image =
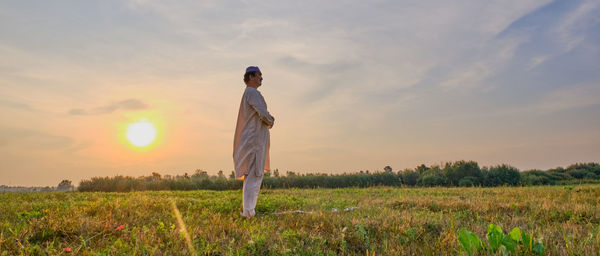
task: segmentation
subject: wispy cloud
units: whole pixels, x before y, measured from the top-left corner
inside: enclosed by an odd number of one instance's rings
[[[146,109],[150,106],[139,100],[135,99],[129,99],[121,101],[115,102],[108,105],[94,108],[87,110],[78,108],[69,110],[69,114],[74,115],[97,115],[111,113],[120,110],[141,110]]]
[[[503,67],[509,63],[522,40],[515,38],[511,38],[495,42],[489,42],[479,51],[481,52],[474,51],[474,54],[480,55],[471,60],[465,60],[465,63],[457,62],[459,67],[457,70],[449,74],[448,77],[440,82],[440,87],[441,87],[447,90],[452,89],[457,89],[470,90],[477,87],[483,87],[482,81],[487,78],[498,73]]]
[[[531,70],[535,68],[539,65],[545,62],[549,57],[547,56],[535,56],[530,59],[530,63],[528,69],[529,70]]]
[[[30,105],[23,103],[5,99],[0,99],[0,106],[5,107],[23,110],[29,111],[33,111],[33,109]]]
[[[600,6],[600,2],[593,0],[585,0],[581,1],[574,1],[580,3],[562,18],[554,29],[555,32],[558,36],[565,48],[565,51],[570,51],[578,45],[585,39],[586,35],[585,31],[598,23],[598,14]],[[595,22],[590,22],[590,19],[595,19]]]
[[[9,127],[0,127],[0,147],[4,147],[23,148],[29,150],[47,150],[64,149],[72,145],[74,141],[72,138],[64,136],[55,135],[40,131],[25,128]]]
[[[551,113],[566,110],[570,110],[593,106],[600,106],[600,88],[597,83],[587,83],[589,84],[574,85],[553,91],[547,94],[534,104],[532,110],[537,113]]]

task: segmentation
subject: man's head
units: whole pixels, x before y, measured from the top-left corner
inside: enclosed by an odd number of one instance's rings
[[[259,68],[255,66],[249,66],[246,70],[244,77],[244,82],[245,82],[247,86],[251,86],[252,87],[257,88],[262,85],[262,74]]]

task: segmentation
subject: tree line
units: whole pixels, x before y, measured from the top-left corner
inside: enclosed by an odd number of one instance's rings
[[[284,175],[280,175],[277,169],[270,173],[265,174],[262,184],[263,188],[332,188],[355,187],[388,186],[430,187],[435,186],[460,187],[479,186],[484,187],[509,186],[548,185],[588,183],[600,183],[600,163],[581,163],[573,164],[565,168],[559,167],[546,170],[533,170],[521,171],[514,167],[505,164],[487,167],[480,167],[476,161],[460,161],[428,166],[422,164],[413,169],[407,169],[395,172],[387,165],[382,171],[335,174],[316,173],[312,174],[298,174],[289,171]],[[81,181],[77,189],[81,191],[126,192],[133,191],[158,190],[234,190],[242,188],[243,182],[235,179],[233,171],[227,178],[221,170],[217,175],[210,176],[206,171],[196,170],[193,175],[164,175],[154,172],[149,176],[133,177],[120,175],[112,177],[96,177]]]
[[[0,192],[42,192],[65,191],[71,191],[75,190],[75,187],[70,180],[62,180],[58,185],[57,187],[53,187],[47,186],[43,187],[39,186],[28,187],[22,186],[12,186],[0,185]]]

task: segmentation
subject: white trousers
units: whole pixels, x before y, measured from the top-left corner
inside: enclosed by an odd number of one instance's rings
[[[263,176],[258,177],[254,173],[250,173],[244,178],[243,185],[243,211],[240,215],[247,217],[251,217],[255,215],[255,209],[257,202],[257,198],[259,194]]]

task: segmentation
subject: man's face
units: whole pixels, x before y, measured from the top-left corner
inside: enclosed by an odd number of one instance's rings
[[[256,74],[255,72],[255,76],[250,76],[250,79],[249,84],[254,86],[258,87],[262,85],[262,80],[263,80],[261,72],[257,72]]]

